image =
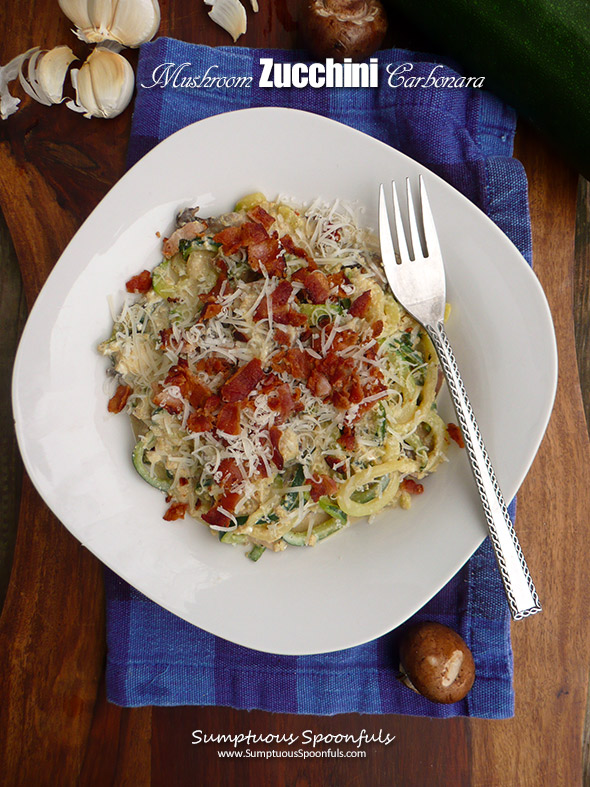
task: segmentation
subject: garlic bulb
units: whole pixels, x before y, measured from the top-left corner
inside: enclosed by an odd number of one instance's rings
[[[240,35],[246,32],[247,28],[247,21],[245,8],[239,0],[205,0],[205,4],[213,6],[211,10],[208,14],[212,20],[218,24],[228,32],[236,43]]]
[[[96,47],[79,70],[74,68],[71,73],[73,86],[76,92],[76,101],[70,101],[65,105],[75,111],[83,113],[86,118],[94,117],[109,118],[117,116],[127,107],[132,97],[134,88],[134,72],[129,62],[121,55],[103,47]]]
[[[160,23],[160,9],[158,0],[59,0],[60,9],[76,26],[75,35],[86,43],[98,43],[109,40],[117,42],[122,46],[134,48],[152,39],[158,30]]]

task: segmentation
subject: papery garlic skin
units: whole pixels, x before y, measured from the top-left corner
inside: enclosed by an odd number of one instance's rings
[[[205,0],[206,4],[212,6],[211,10],[208,14],[212,20],[218,24],[230,34],[235,42],[247,29],[247,21],[245,8],[239,0]]]
[[[64,13],[76,26],[75,35],[87,43],[100,43],[106,41],[114,41],[125,47],[135,48],[152,39],[160,26],[160,9],[158,0],[59,0],[60,7]]]
[[[83,113],[85,117],[113,118],[123,112],[130,102],[133,94],[135,81],[133,69],[129,63],[122,55],[105,48],[97,47],[90,55],[79,70],[72,70],[72,83],[76,91],[76,102],[71,101],[66,104],[70,109]]]
[[[4,66],[0,66],[0,119],[5,120],[17,111],[20,103],[20,99],[12,96],[8,90],[8,84],[17,78],[25,61],[39,51],[39,47],[34,47],[15,57]]]

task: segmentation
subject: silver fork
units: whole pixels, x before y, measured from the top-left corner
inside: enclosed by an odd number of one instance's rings
[[[466,448],[480,496],[512,616],[516,621],[541,611],[541,606],[498,483],[471,406],[450,344],[444,329],[444,316],[446,297],[444,265],[434,222],[422,176],[420,176],[421,215],[427,251],[423,253],[412,197],[410,181],[406,179],[410,243],[413,253],[411,258],[402,221],[395,183],[392,183],[395,231],[399,250],[398,264],[390,227],[383,184],[380,188],[379,211],[379,229],[381,250],[384,268],[394,295],[399,302],[426,330],[435,348],[448,385],[463,435]]]

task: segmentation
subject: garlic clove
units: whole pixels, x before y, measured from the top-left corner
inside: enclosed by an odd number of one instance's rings
[[[97,47],[90,55],[77,73],[72,73],[72,82],[76,91],[76,101],[67,103],[68,107],[75,111],[83,111],[86,117],[93,117],[111,118],[117,116],[128,106],[133,94],[135,80],[133,69],[129,63],[122,55],[102,47]]]
[[[131,3],[119,3],[109,29],[110,37],[126,46],[135,47],[152,39],[160,26],[160,8],[157,0],[137,0]]]
[[[46,52],[42,53],[41,57],[36,68],[36,76],[38,84],[42,92],[47,96],[51,103],[56,104],[60,103],[63,99],[63,87],[67,71],[69,66],[76,58],[69,46],[63,45]]]
[[[253,10],[256,14],[259,10],[259,6],[257,0],[251,0],[252,11]]]
[[[22,87],[25,92],[36,101],[46,106],[51,106],[52,102],[39,85],[36,74],[37,63],[42,53],[39,49],[32,55],[28,61],[27,76],[24,75],[24,61],[21,65],[19,72],[19,80]]]
[[[88,11],[88,4],[87,0],[58,0],[61,10],[76,26],[80,31],[92,27]]]
[[[23,63],[35,53],[39,51],[39,47],[34,47],[15,57],[4,66],[0,66],[0,117],[3,121],[16,112],[20,103],[20,99],[11,95],[8,89],[8,84],[19,76]]]
[[[114,41],[126,47],[136,47],[154,37],[160,25],[160,9],[158,0],[60,0],[60,6],[68,18],[76,24],[75,35],[87,43],[101,43],[105,41]]]
[[[246,32],[247,28],[247,21],[245,8],[239,0],[205,0],[205,4],[213,6],[211,10],[208,14],[212,20],[218,24],[230,34],[235,43],[240,35]]]

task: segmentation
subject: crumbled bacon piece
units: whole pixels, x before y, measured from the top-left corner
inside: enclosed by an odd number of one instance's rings
[[[260,223],[267,231],[270,227],[275,221],[274,217],[273,217],[259,205],[257,205],[247,212],[247,216],[255,222]]]
[[[265,228],[259,223],[247,222],[241,225],[241,246],[248,247],[262,243],[269,239],[269,236]],[[277,245],[277,252],[278,250],[278,243]]]
[[[293,278],[302,282],[303,286],[311,301],[315,304],[325,303],[329,296],[331,287],[328,279],[324,273],[319,270],[315,270],[311,272],[302,268],[294,274]]]
[[[310,495],[313,501],[316,502],[323,496],[332,496],[336,494],[338,487],[336,482],[329,475],[319,475],[317,482],[314,477],[310,478],[309,482],[311,485]]]
[[[167,521],[172,521],[184,518],[186,512],[188,508],[188,504],[186,503],[173,502],[169,507],[163,516],[163,519]]]
[[[457,425],[453,423],[449,423],[447,426],[447,431],[451,439],[455,441],[460,448],[464,448],[465,446],[464,440],[461,431]]]
[[[228,359],[218,355],[212,355],[198,361],[196,365],[196,369],[209,375],[214,376],[220,373],[227,374],[232,368],[234,364]]]
[[[281,307],[285,307],[291,295],[293,288],[290,281],[282,280],[273,291],[270,297],[273,311],[273,317],[280,312]],[[254,313],[254,320],[257,321],[268,318],[268,299],[264,297],[257,307]]]
[[[312,358],[308,353],[297,348],[292,348],[280,355],[276,355],[271,363],[274,369],[279,373],[285,371],[295,378],[301,381],[306,381],[312,370]]]
[[[291,346],[291,341],[289,335],[285,332],[279,328],[275,328],[275,338],[278,343],[284,346]]]
[[[316,268],[315,262],[307,251],[300,247],[296,246],[290,235],[286,234],[280,238],[280,242],[285,251],[301,259],[304,259],[308,262],[310,270]]]
[[[335,472],[341,474],[345,473],[344,463],[343,459],[335,456],[327,455],[324,459],[329,468]]]
[[[132,391],[131,387],[122,384],[117,387],[114,395],[111,398],[108,403],[108,412],[115,414],[120,412],[123,410]]]
[[[224,229],[217,233],[213,238],[214,242],[221,243],[223,252],[224,254],[229,255],[233,254],[238,251],[242,244],[241,237],[242,239],[241,227],[237,226],[232,226]]]
[[[201,408],[211,396],[212,394],[211,390],[191,374],[187,379],[188,395],[188,399],[192,407],[196,409]]]
[[[188,485],[189,481],[187,478],[183,477],[181,477],[180,479],[179,477],[178,484],[180,486],[184,486]]]
[[[273,316],[275,322],[285,325],[291,325],[296,327],[300,327],[306,323],[307,319],[306,315],[289,307],[279,307],[277,311]]]
[[[232,335],[235,341],[245,342],[249,341],[248,337],[243,333],[242,332],[235,329],[232,333]]]
[[[372,325],[372,334],[373,338],[378,338],[381,334],[384,328],[384,324],[382,320],[376,320]]]
[[[253,270],[259,272],[262,265],[270,276],[279,276],[283,275],[286,269],[286,264],[282,257],[279,257],[280,249],[278,241],[273,238],[267,238],[259,242],[251,243],[248,247],[248,262]],[[262,228],[261,225],[253,225]]]
[[[242,474],[237,464],[236,460],[232,457],[228,458],[221,460],[218,470],[221,472],[221,478],[219,484],[224,488],[230,488],[235,484],[243,480]]]
[[[200,320],[204,321],[216,316],[220,313],[222,309],[222,305],[217,303],[206,303],[200,315]]]
[[[229,403],[224,405],[223,405],[217,417],[216,425],[218,430],[227,434],[236,435],[240,433],[240,418],[241,408],[239,403]]]
[[[367,290],[357,297],[352,303],[349,309],[349,314],[355,317],[364,317],[371,300],[371,291]]]
[[[126,288],[129,293],[145,293],[149,291],[152,285],[151,271],[145,270],[133,277],[126,282]]]
[[[270,408],[278,413],[280,420],[283,421],[295,410],[295,402],[289,386],[286,382],[277,387],[269,401]]]
[[[406,492],[413,495],[418,495],[423,493],[424,489],[423,485],[415,481],[414,479],[408,477],[403,479],[400,485],[401,489]]]
[[[329,396],[332,392],[332,387],[326,375],[316,369],[314,369],[309,377],[307,381],[307,386],[313,395],[323,399]]]
[[[346,296],[346,291],[344,288],[344,284],[350,284],[350,282],[346,276],[345,272],[341,270],[339,272],[332,274],[328,274],[328,280],[330,284],[331,289],[336,288],[336,294],[342,297]]]
[[[359,337],[357,333],[348,329],[342,331],[338,331],[335,335],[330,348],[335,352],[337,352],[349,346],[357,344]]]
[[[239,494],[232,492],[226,491],[209,511],[200,516],[206,523],[219,527],[228,527],[232,524],[232,520],[225,514],[219,511],[219,507],[232,514],[240,498]]]
[[[216,395],[210,395],[204,403],[203,407],[203,411],[205,415],[210,415],[217,411],[221,406],[222,403],[220,397]]]
[[[187,426],[188,430],[195,433],[199,433],[212,431],[213,427],[211,419],[205,415],[197,412],[192,412],[187,419]]]
[[[254,358],[244,366],[240,367],[236,373],[221,387],[221,395],[224,402],[239,402],[243,401],[247,398],[251,391],[255,389],[264,376],[260,359]]]
[[[159,407],[161,407],[171,414],[178,414],[182,413],[184,409],[184,405],[181,399],[164,389],[158,392],[153,398],[154,404]]]
[[[170,347],[170,338],[172,334],[172,328],[166,328],[161,330],[160,330],[159,334],[162,348],[165,350]]]
[[[279,444],[282,432],[276,425],[269,428],[269,435],[273,451],[272,461],[273,461],[279,471],[283,469],[284,465],[284,460],[279,448]]]
[[[355,442],[356,442],[354,429],[349,425],[345,424],[342,431],[338,441],[345,449],[349,451],[353,451],[355,447]]]

